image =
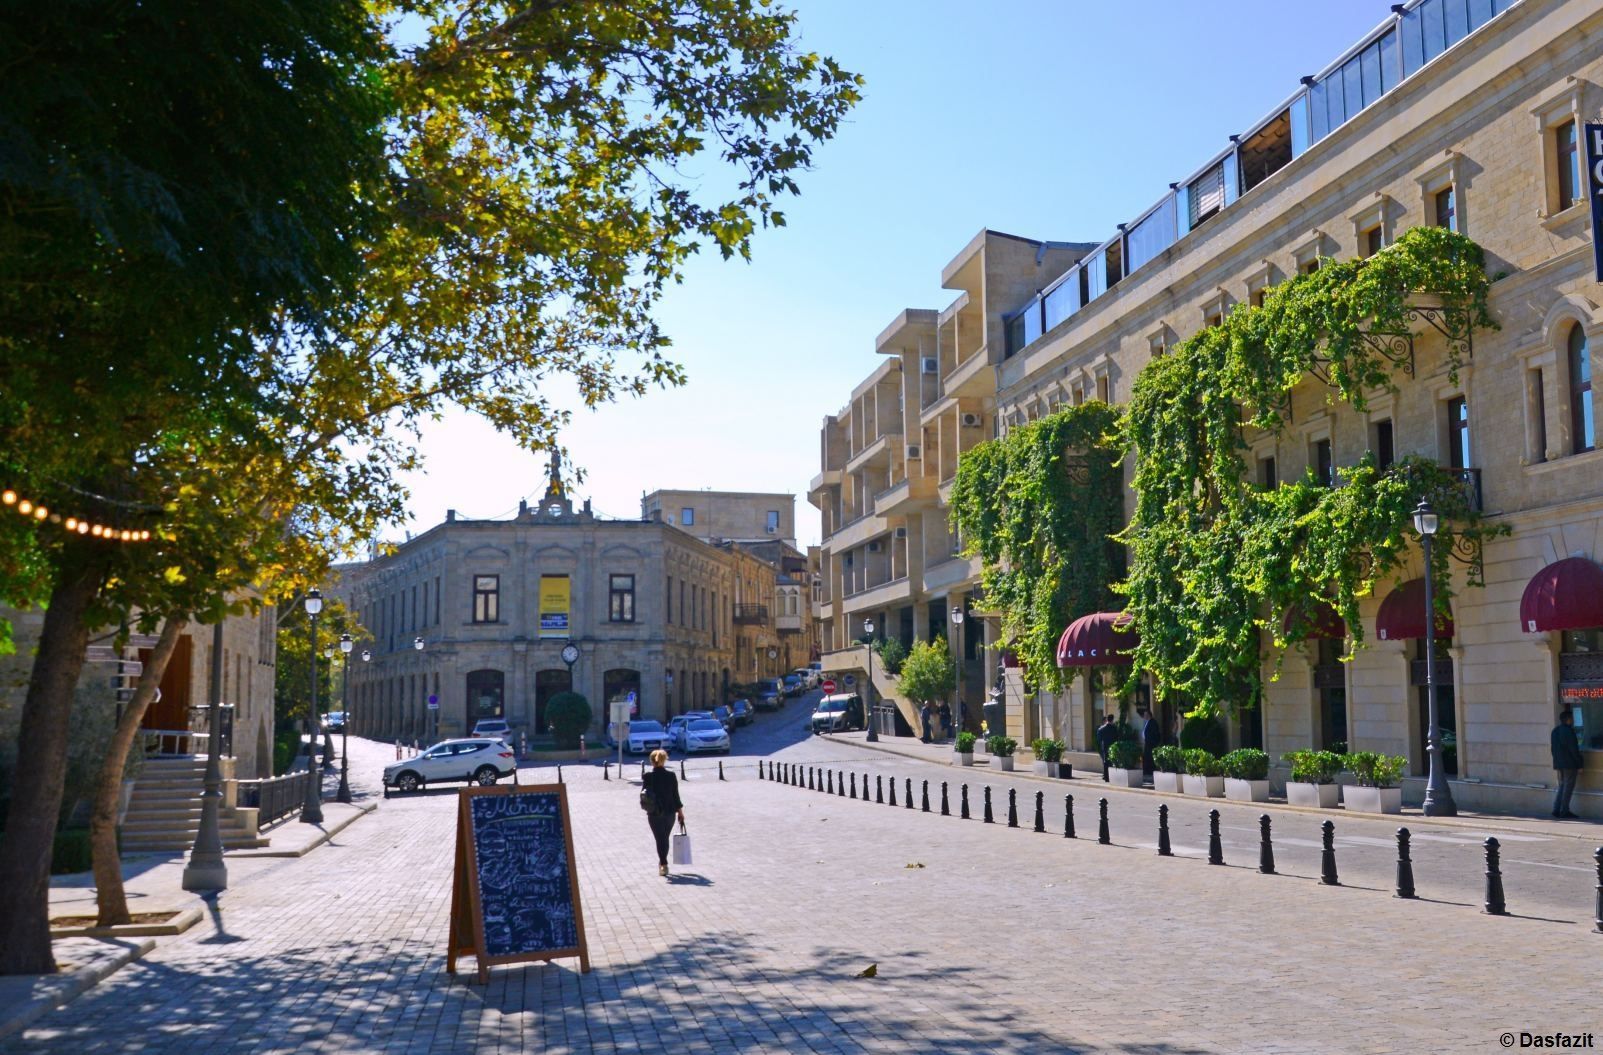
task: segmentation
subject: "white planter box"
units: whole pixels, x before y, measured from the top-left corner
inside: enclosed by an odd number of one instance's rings
[[[1109,767],[1109,782],[1115,784],[1127,787],[1141,787],[1143,783],[1143,772],[1140,768],[1128,769],[1123,769],[1116,767]]]
[[[1054,779],[1067,779],[1071,777],[1071,763],[1037,761],[1032,762],[1032,772],[1037,775]]]
[[[1000,755],[995,757],[997,766],[1000,771],[1009,772],[1014,771],[1014,757],[1011,755]]]
[[[1194,796],[1215,797],[1224,797],[1224,778],[1220,776],[1201,776],[1190,774],[1183,774],[1183,789],[1185,794]]]
[[[1225,797],[1231,800],[1253,802],[1265,802],[1269,800],[1269,780],[1250,780],[1225,777]]]
[[[973,752],[959,752],[953,751],[954,763],[960,766],[972,766],[974,758]]]
[[[1340,786],[1336,784],[1316,784],[1288,781],[1286,786],[1288,804],[1324,808],[1335,808],[1338,804]]]
[[[1044,776],[1048,776],[1048,763],[1040,760],[1036,760],[1032,762],[1032,771],[1035,775]]]
[[[1153,778],[1155,790],[1180,794],[1183,789],[1183,774],[1156,771]]]
[[[1351,785],[1343,788],[1344,807],[1349,810],[1372,813],[1397,814],[1401,812],[1401,787],[1380,788]]]

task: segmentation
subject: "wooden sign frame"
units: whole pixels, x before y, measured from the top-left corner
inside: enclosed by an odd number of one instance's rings
[[[577,956],[582,974],[590,971],[566,784],[534,785],[496,785],[460,789],[456,846],[448,938],[447,965],[448,973],[455,976],[457,959],[471,955],[477,960],[477,981],[482,984],[488,982],[488,967],[513,963],[545,961]],[[475,797],[512,794],[555,794],[558,799],[578,944],[573,948],[546,950],[500,956],[487,956],[476,844],[472,836],[471,800]]]

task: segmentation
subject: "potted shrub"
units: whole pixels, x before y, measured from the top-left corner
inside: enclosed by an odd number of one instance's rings
[[[1109,749],[1109,779],[1111,783],[1129,787],[1140,787],[1143,783],[1143,773],[1141,767],[1141,751],[1138,744],[1130,740],[1122,740],[1114,743]]]
[[[1031,768],[1036,774],[1056,778],[1070,778],[1072,766],[1061,761],[1066,745],[1062,740],[1041,738],[1032,741],[1032,751],[1035,759]]]
[[[1401,811],[1401,789],[1398,783],[1406,766],[1406,758],[1399,756],[1388,756],[1374,752],[1357,752],[1346,755],[1345,768],[1354,774],[1358,785],[1346,787],[1343,793],[1345,807],[1356,811],[1397,814]]]
[[[1222,797],[1224,793],[1224,779],[1220,761],[1210,752],[1201,748],[1184,749],[1184,774],[1182,778],[1183,792],[1188,795],[1211,797]]]
[[[975,746],[977,738],[975,734],[970,732],[959,732],[955,738],[954,745],[954,752],[956,763],[962,766],[972,766]]]
[[[1153,750],[1153,759],[1155,768],[1154,785],[1155,790],[1176,793],[1182,793],[1182,776],[1185,771],[1184,750],[1176,745],[1162,745]]]
[[[1014,764],[1013,755],[1017,748],[1017,743],[1016,739],[1002,735],[992,735],[986,741],[988,750],[997,760],[997,765],[1000,770],[1006,772],[1013,772]]]
[[[1230,752],[1221,759],[1221,765],[1224,773],[1225,797],[1232,800],[1255,802],[1267,802],[1269,795],[1269,782],[1267,778],[1271,760],[1265,751],[1253,748],[1242,748]]]
[[[1342,756],[1329,751],[1301,750],[1287,753],[1282,759],[1291,766],[1291,777],[1287,784],[1287,800],[1289,804],[1333,809],[1338,803],[1340,788],[1333,780],[1343,765]]]

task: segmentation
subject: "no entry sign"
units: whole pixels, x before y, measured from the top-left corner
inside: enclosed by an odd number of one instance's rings
[[[826,695],[834,692],[836,688],[836,683],[831,679],[826,679],[821,684],[821,689]]]

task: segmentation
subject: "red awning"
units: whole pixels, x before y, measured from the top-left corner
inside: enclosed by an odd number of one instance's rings
[[[1133,629],[1126,630],[1132,620],[1126,613],[1100,612],[1084,616],[1073,622],[1062,634],[1057,648],[1057,663],[1059,667],[1081,667],[1130,664],[1132,660],[1128,653],[1139,644],[1139,638]]]
[[[1382,601],[1376,621],[1377,638],[1388,641],[1423,638],[1425,634],[1425,580],[1417,577],[1397,587]],[[1438,640],[1453,638],[1455,629],[1452,617],[1438,612],[1436,616],[1435,635]]]
[[[1525,589],[1520,603],[1520,624],[1525,632],[1559,631],[1603,627],[1603,568],[1590,559],[1578,556],[1559,560],[1545,567],[1532,578]]]
[[[1287,610],[1282,622],[1282,636],[1287,635],[1300,621],[1308,627],[1307,639],[1345,639],[1347,635],[1345,622],[1332,605],[1322,599],[1310,604],[1294,605]]]

